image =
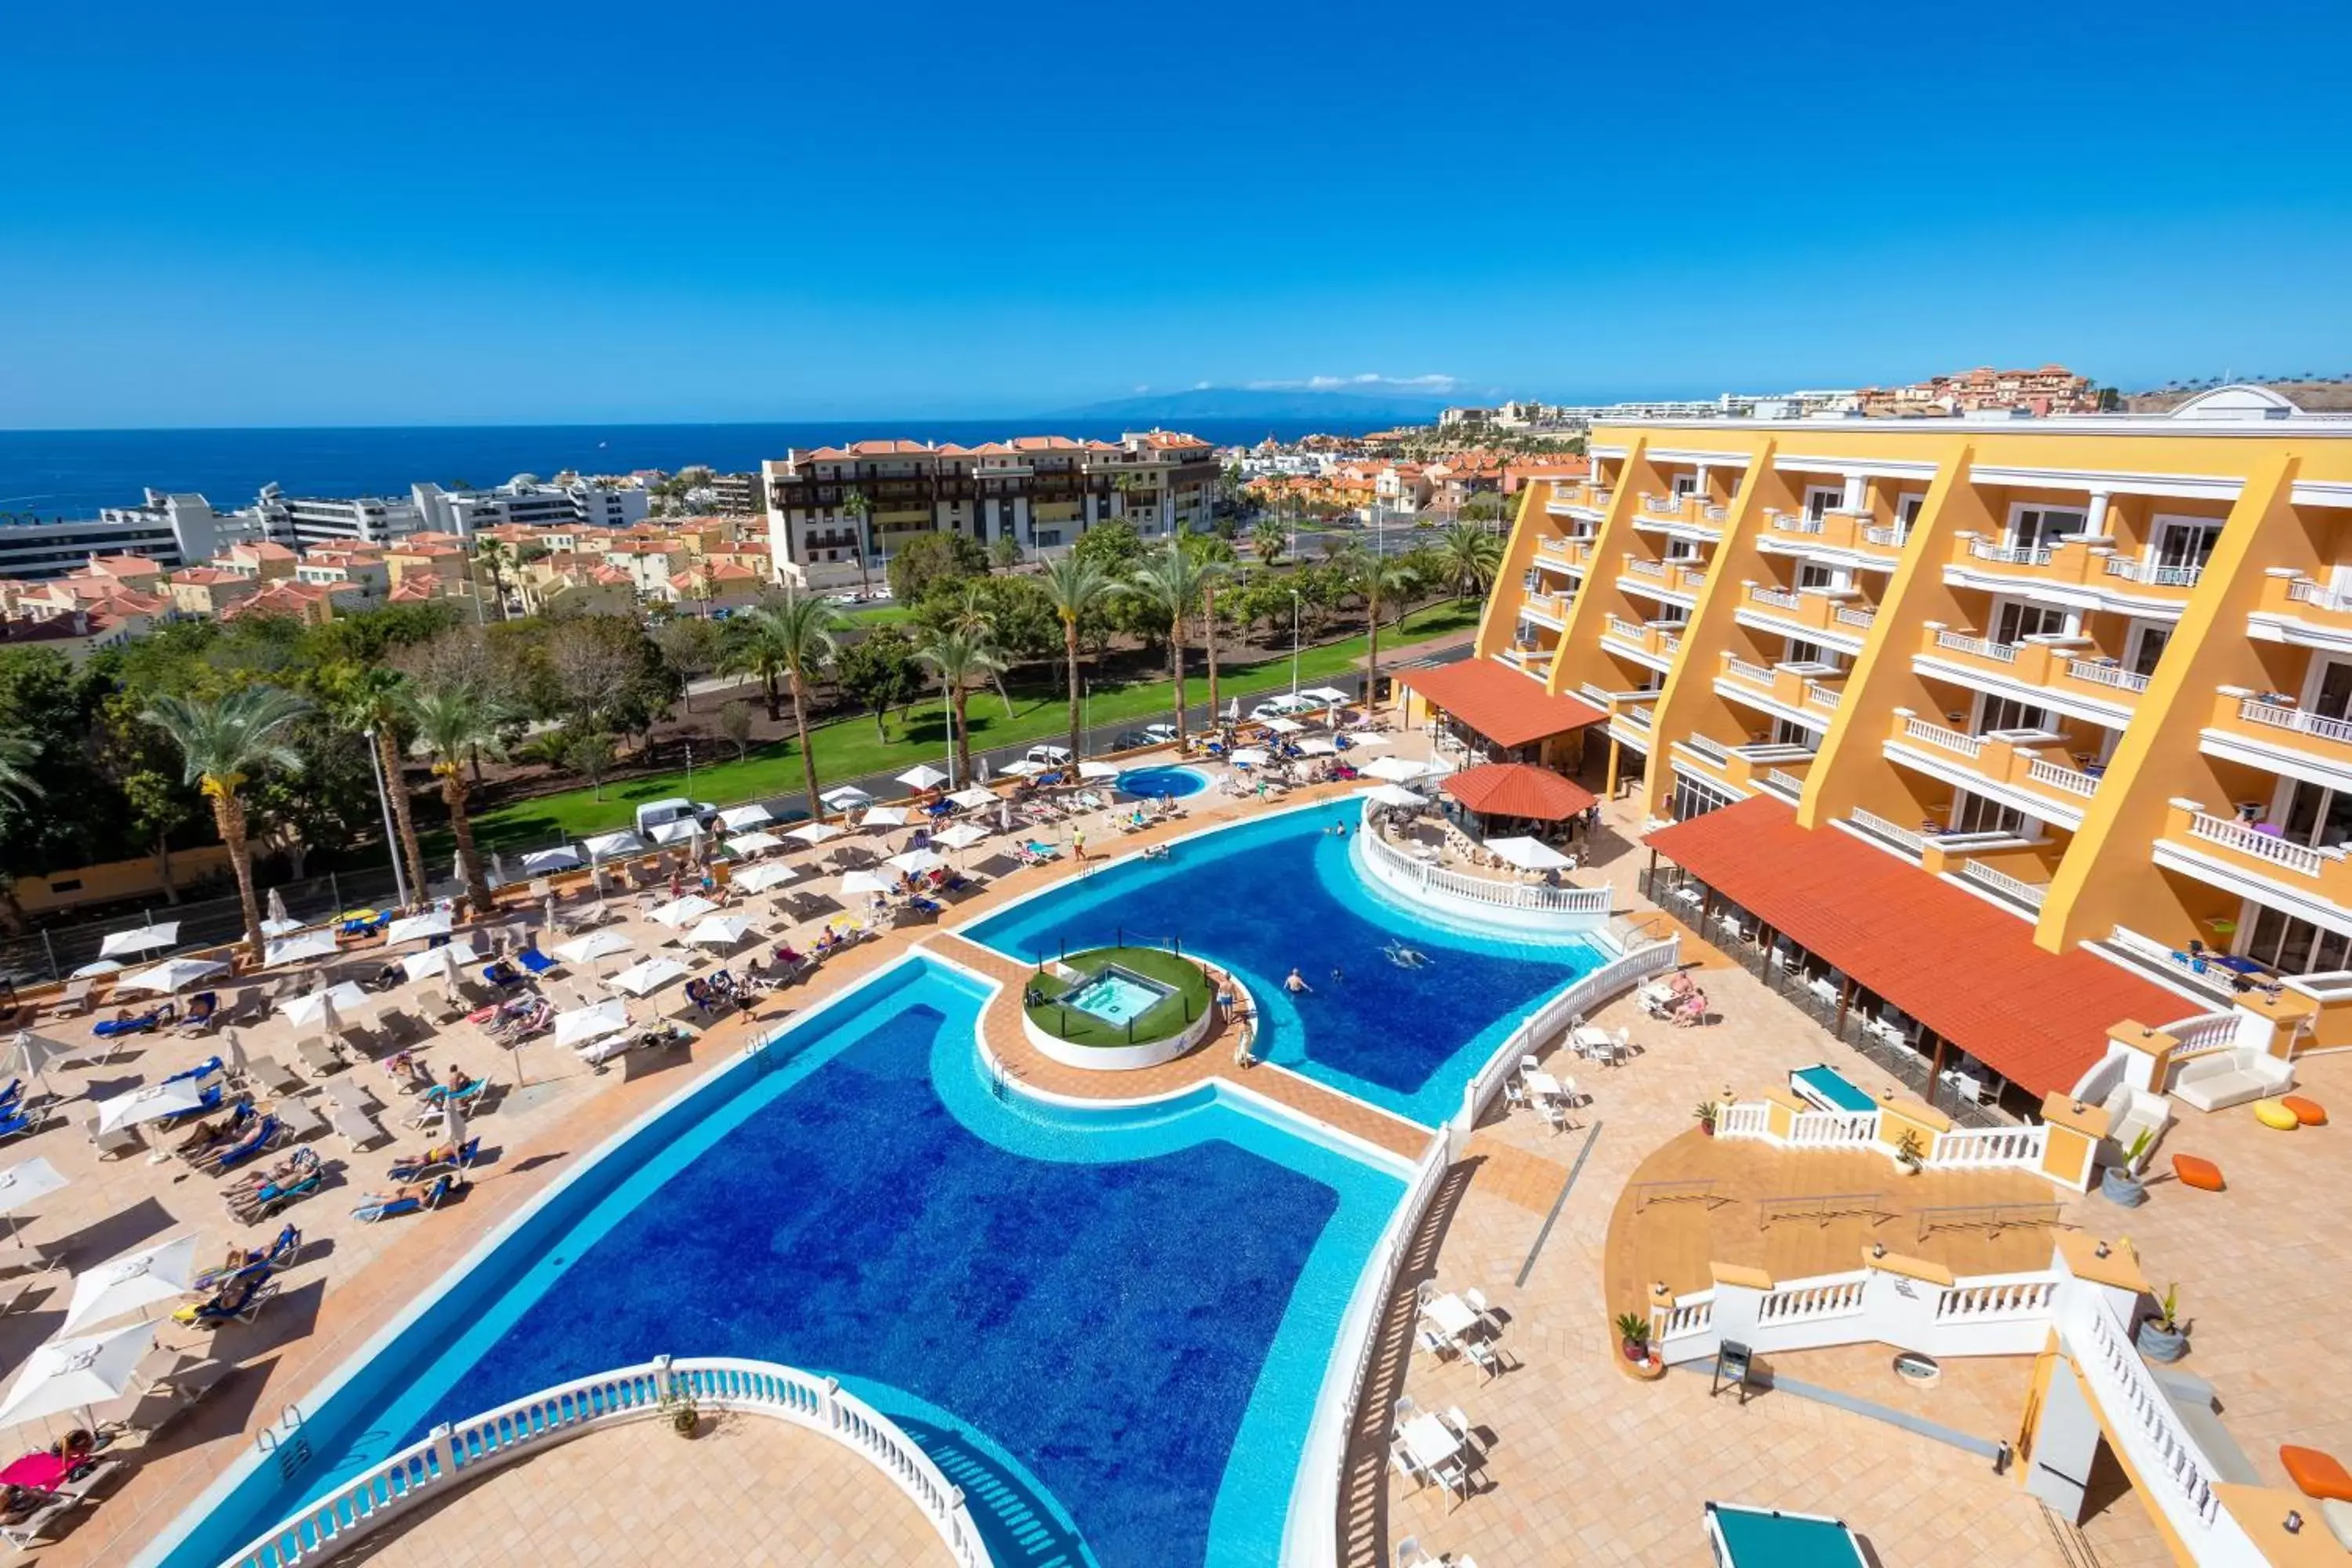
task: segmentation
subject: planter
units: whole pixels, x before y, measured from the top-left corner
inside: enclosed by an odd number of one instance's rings
[[[2122,1166],[2103,1167],[2099,1190],[2103,1196],[2120,1206],[2139,1207],[2146,1200],[2145,1184]]]
[[[1710,1138],[1716,1136],[1716,1124],[1712,1121],[1700,1121],[1699,1126],[1703,1135]]]
[[[2140,1323],[2135,1336],[2135,1342],[2144,1358],[2154,1363],[2168,1363],[2179,1361],[2188,1351],[2188,1335],[2185,1330],[2178,1328],[2168,1331],[2158,1327],[2158,1320],[2150,1317]]]
[[[681,1436],[690,1440],[698,1436],[700,1428],[699,1412],[693,1405],[684,1405],[674,1410],[671,1415],[671,1424],[675,1432]]]
[[[1637,1365],[1644,1363],[1648,1359],[1648,1348],[1644,1342],[1630,1340],[1621,1342],[1621,1351],[1626,1362]]]

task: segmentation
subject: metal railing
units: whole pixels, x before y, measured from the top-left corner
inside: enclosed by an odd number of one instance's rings
[[[2352,721],[2321,716],[2302,709],[2265,701],[2251,696],[2239,701],[2239,716],[2249,723],[2303,733],[2337,743],[2352,743]]]
[[[1969,858],[1963,861],[1959,870],[1962,876],[2037,910],[2043,906],[2048,889],[2043,885],[2027,882],[1978,859]]]

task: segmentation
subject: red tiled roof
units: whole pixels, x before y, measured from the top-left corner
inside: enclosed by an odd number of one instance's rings
[[[1402,671],[1397,679],[1404,685],[1498,746],[1517,746],[1607,720],[1606,712],[1573,698],[1550,695],[1527,676],[1486,659],[1468,659],[1456,664]]]
[[[1649,834],[1646,843],[1771,926],[2000,1073],[2037,1094],[2067,1089],[2104,1055],[2108,1027],[2126,1018],[2158,1026],[2192,1010],[2179,996],[2080,949],[2055,955],[2035,945],[2024,921],[1837,828],[1803,829],[1783,802],[1758,796]]]
[[[1563,821],[1596,804],[1595,795],[1553,770],[1525,763],[1489,763],[1460,771],[1441,780],[1440,789],[1474,811],[1490,815],[1550,821]]]

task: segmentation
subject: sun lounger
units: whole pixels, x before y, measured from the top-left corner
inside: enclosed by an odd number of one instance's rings
[[[47,1107],[29,1108],[21,1104],[0,1115],[0,1140],[21,1135],[27,1135],[38,1130],[47,1118]]]
[[[297,1042],[296,1053],[313,1077],[323,1078],[340,1070],[345,1064],[335,1042],[310,1037]]]
[[[100,1159],[110,1159],[145,1151],[146,1145],[135,1129],[125,1127],[100,1132],[96,1116],[86,1120],[85,1126]]]
[[[272,1095],[280,1097],[302,1092],[308,1086],[307,1081],[292,1072],[272,1056],[265,1055],[248,1059],[242,1075],[254,1087]]]
[[[125,1468],[125,1461],[110,1456],[99,1460],[86,1478],[61,1487],[53,1499],[19,1523],[0,1527],[0,1537],[24,1550],[52,1537],[56,1522],[83,1504],[97,1487],[111,1479]]]
[[[279,1100],[272,1112],[285,1131],[285,1141],[291,1142],[308,1142],[326,1131],[326,1126],[311,1105],[305,1100]]]
[[[534,946],[526,946],[514,954],[514,960],[531,978],[542,977],[562,967],[559,961],[541,952]]]
[[[208,1301],[180,1309],[173,1314],[173,1321],[188,1327],[218,1329],[232,1321],[252,1322],[265,1305],[279,1292],[278,1281],[265,1276],[245,1276],[234,1280]]]
[[[406,1196],[386,1201],[373,1201],[352,1210],[353,1216],[368,1223],[411,1215],[425,1209],[436,1208],[459,1183],[455,1174],[444,1174],[436,1179],[429,1191],[421,1197]]]
[[[237,1370],[234,1363],[216,1358],[159,1349],[161,1359],[152,1374],[144,1364],[133,1380],[139,1390],[127,1415],[121,1418],[124,1426],[152,1437],[195,1406]]]
[[[52,1005],[52,1016],[58,1017],[79,1016],[89,1010],[95,981],[88,976],[68,982],[61,994]]]
[[[331,1098],[329,1101],[329,1120],[334,1131],[346,1141],[354,1152],[368,1148],[387,1136],[367,1110],[360,1106],[347,1106]]]
[[[241,1224],[254,1224],[275,1214],[285,1207],[316,1193],[324,1184],[325,1173],[313,1152],[304,1148],[296,1152],[310,1158],[285,1174],[248,1188],[224,1193],[225,1200],[232,1217]],[[273,1272],[290,1261],[290,1258],[282,1262],[271,1261],[265,1271]],[[295,1234],[295,1246],[299,1247],[299,1232]]]
[[[199,1170],[219,1174],[237,1169],[276,1148],[287,1140],[286,1124],[275,1115],[264,1115],[234,1142],[215,1152],[202,1155],[190,1162]]]
[[[460,1172],[470,1167],[479,1150],[480,1139],[477,1136],[468,1139],[463,1146],[455,1150],[443,1146],[429,1150],[425,1156],[394,1163],[387,1173],[389,1179],[396,1183],[409,1183],[446,1172]]]

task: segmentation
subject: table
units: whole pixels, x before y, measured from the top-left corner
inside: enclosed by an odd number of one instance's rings
[[[1448,1294],[1433,1298],[1423,1307],[1421,1315],[1449,1339],[1459,1339],[1477,1326],[1480,1321],[1479,1317],[1458,1295]]]
[[[1695,908],[1700,906],[1704,900],[1704,896],[1697,889],[1685,885],[1671,889],[1671,896],[1682,902]]]
[[[1424,1413],[1415,1416],[1406,1424],[1402,1434],[1408,1453],[1424,1471],[1433,1475],[1440,1467],[1454,1458],[1460,1451],[1460,1439],[1433,1413]]]
[[[1578,1026],[1570,1032],[1570,1040],[1580,1053],[1593,1049],[1614,1051],[1614,1037],[1606,1030],[1598,1026],[1586,1025]]]
[[[1530,1070],[1523,1073],[1523,1082],[1529,1092],[1539,1097],[1550,1099],[1559,1099],[1563,1092],[1562,1085],[1549,1074],[1538,1071]]]

